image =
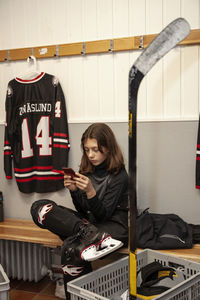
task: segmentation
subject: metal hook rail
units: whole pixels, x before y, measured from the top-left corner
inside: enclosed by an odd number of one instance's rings
[[[25,48],[21,48],[4,50],[0,50],[0,62],[4,62],[20,60],[26,60],[30,56],[34,56],[37,58],[51,58],[69,56],[92,54],[105,53],[112,53],[121,51],[138,50],[142,49],[147,47],[150,42],[155,38],[157,34],[152,34],[150,35],[144,35],[138,36],[109,39],[84,42],[82,42],[65,44],[42,46]],[[200,29],[195,29],[190,32],[188,37],[178,45],[195,45],[200,44]]]

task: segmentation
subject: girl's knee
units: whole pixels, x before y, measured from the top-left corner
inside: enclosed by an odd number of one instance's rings
[[[46,214],[50,212],[55,204],[56,205],[57,205],[54,201],[46,199],[40,199],[42,200],[38,200],[33,203],[30,210],[33,220],[37,225],[43,228],[44,228],[43,221],[45,218]]]

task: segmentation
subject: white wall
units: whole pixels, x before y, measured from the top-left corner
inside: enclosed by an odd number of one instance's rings
[[[0,49],[7,49],[75,42],[157,33],[172,20],[180,16],[186,18],[190,24],[192,29],[199,28],[200,22],[200,0],[42,0],[0,0]],[[120,122],[128,120],[127,106],[128,100],[128,70],[140,53],[140,50],[128,52],[81,56],[38,60],[38,66],[40,70],[57,75],[61,82],[67,101],[69,123],[97,121],[95,120]],[[152,69],[143,82],[140,89],[138,110],[139,120],[197,120],[199,115],[199,103],[200,99],[199,86],[200,79],[199,46],[182,46],[174,49]],[[0,121],[5,121],[4,105],[7,82],[15,76],[23,73],[29,67],[25,61],[7,62],[0,63]]]

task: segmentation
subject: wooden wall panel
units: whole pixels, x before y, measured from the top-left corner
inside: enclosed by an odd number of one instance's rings
[[[175,119],[180,117],[181,109],[181,92],[180,87],[181,65],[180,63],[181,57],[180,47],[176,47],[176,48],[170,51],[163,59],[163,106],[164,104],[163,111],[163,119]],[[174,19],[180,14],[181,6],[181,0],[163,0],[163,25],[165,26]]]
[[[181,117],[184,118],[194,119],[198,118],[199,111],[199,107],[198,103],[199,99],[199,81],[198,79],[200,75],[198,71],[199,46],[187,47],[181,48]],[[193,0],[190,2],[186,0],[181,0],[181,12],[182,16],[186,18],[190,24],[191,28],[199,28],[200,22],[200,4],[199,0]]]
[[[98,58],[95,54],[94,56],[89,56],[84,59],[84,71],[83,75],[84,89],[85,109],[85,115],[84,117],[85,121],[90,120],[94,121],[99,119],[100,107],[99,99],[98,82]]]
[[[113,1],[111,0],[97,0],[97,26],[98,30],[97,35],[98,35],[98,39],[109,39],[113,38],[113,21],[112,17],[113,13]]]
[[[146,0],[140,0],[142,1],[135,0],[131,0],[133,1],[129,1],[129,35],[132,36],[138,35],[142,35],[146,34]],[[140,88],[138,94],[138,103],[137,107],[138,113],[138,118],[139,120],[143,120],[147,118],[147,103],[146,82],[146,78],[144,78],[140,86]],[[134,62],[140,54],[141,54],[142,50],[137,50],[139,51],[130,51],[130,67],[132,66]]]
[[[108,54],[106,55],[100,55],[99,58],[99,71],[98,80],[99,84],[98,85],[99,97],[100,107],[99,105],[100,113],[100,118],[103,119],[108,120],[108,121],[112,119],[114,114],[115,109],[115,101],[114,94],[115,96],[114,81],[115,78],[113,70],[114,66],[114,62],[113,57]]]
[[[147,76],[147,118],[159,119],[163,117],[163,100],[162,96],[163,92],[163,85],[162,76],[163,72],[162,71],[163,61],[161,60],[155,65]]]
[[[52,24],[52,40],[59,42],[60,44],[65,43],[69,40],[69,27],[68,10],[69,12],[68,5],[69,0],[62,0],[56,1],[52,0],[52,8],[53,14],[51,22]],[[70,11],[69,14],[71,15]],[[58,19],[59,17],[59,21]]]
[[[181,73],[180,68],[181,64],[180,59],[180,49],[179,47],[175,49],[168,53],[164,59],[163,76],[163,101],[164,105],[163,118],[168,120],[173,119],[179,118],[181,113],[181,104],[180,83],[181,79],[180,77]]]
[[[65,95],[66,93],[67,104],[68,114],[68,118],[72,123],[72,121],[77,122],[85,115],[85,105],[84,88],[83,67],[84,62],[84,58],[82,57],[76,57],[78,58],[73,57],[73,58],[69,60],[68,69],[68,76],[66,77],[66,81],[62,82],[64,87],[66,83]]]
[[[113,3],[113,37],[124,37],[128,36],[128,14],[129,0],[122,0],[124,1],[118,0],[114,0]]]
[[[162,92],[163,84],[162,80],[163,70],[163,61],[161,60],[153,67],[147,75],[147,117],[151,117],[156,119],[161,117],[162,119],[163,113],[163,103]],[[151,33],[160,32],[162,29],[162,1],[156,0],[152,1],[148,0],[146,2],[146,20],[147,20],[146,24],[146,29],[148,34]]]
[[[163,26],[167,26],[167,24],[168,24],[176,18],[177,18],[177,15],[180,15],[181,9],[181,0],[163,0]]]
[[[187,118],[191,119],[199,117],[198,116],[198,93],[199,89],[198,82],[199,84],[198,78],[199,74],[198,73],[198,62],[197,64],[199,52],[198,51],[198,47],[194,46],[192,47],[185,47],[182,52],[181,61],[182,74],[181,77],[181,115],[183,118]]]
[[[129,35],[132,36],[141,35],[146,34],[146,0],[139,0],[141,1],[136,0],[133,0],[129,1]]]
[[[12,18],[8,18],[10,22],[11,26],[11,30],[9,33],[9,37],[11,40],[11,41],[15,43],[15,47],[17,48],[21,47],[22,43],[22,36],[24,40],[26,39],[26,35],[25,22],[26,18],[25,14],[25,10],[24,6],[21,7],[20,14],[15,14],[14,12],[19,10],[19,3],[18,3],[15,1],[8,1],[10,2],[9,9],[12,16]]]
[[[9,1],[2,1],[0,4],[1,9],[0,12],[1,15],[0,20],[1,29],[4,34],[2,35],[1,36],[1,49],[7,49],[12,48],[13,44],[12,46],[13,33],[14,34],[12,26],[12,17],[10,18],[7,17],[13,15],[13,10],[11,9],[12,5],[11,0],[7,0]]]
[[[115,119],[124,120],[128,121],[128,84],[129,62],[129,53],[116,53],[114,56],[114,80],[115,78],[114,85],[114,89],[115,109],[115,113],[114,115]]]
[[[113,119],[123,119],[128,121],[128,83],[129,61],[129,52],[123,53],[117,53],[113,54],[114,58],[114,66],[113,70],[114,74],[114,114]],[[115,36],[124,37],[128,35],[129,27],[129,10],[128,12],[129,5],[129,1],[125,0],[124,2],[118,0],[113,2],[113,34],[115,38]]]
[[[181,0],[181,16],[187,19],[190,24],[191,28],[192,29],[199,28],[200,22],[199,18],[200,6],[200,1],[198,0],[190,0],[192,1],[186,0]]]
[[[31,0],[0,1],[0,25],[4,30],[0,38],[0,49],[25,48],[43,45],[54,45],[62,43],[71,43],[92,40],[107,39],[157,33],[172,20],[180,16],[185,17],[190,23],[192,29],[200,28],[200,5],[199,0],[84,0],[35,0],[34,5]],[[127,121],[128,95],[128,73],[131,66],[142,50],[114,53],[45,59],[37,60],[38,70],[54,73],[60,79],[67,101],[69,122],[89,122],[94,120]],[[173,50],[154,67],[143,81],[139,91],[138,120],[146,120],[197,119],[199,112],[200,102],[199,81],[200,83],[199,58],[200,54],[199,46],[182,46]],[[6,88],[8,81],[17,75],[22,74],[31,67],[24,61],[4,63],[0,63],[0,69],[4,76],[0,76],[0,120],[5,121],[5,113],[4,108]],[[187,102],[190,94],[191,101]]]
[[[83,41],[83,1],[81,0],[73,0],[75,1],[70,0],[66,0],[67,2],[67,8],[66,12],[67,26],[66,28],[63,28],[61,32],[65,32],[65,29],[68,34],[68,42],[70,43]],[[59,21],[58,17],[57,15],[57,21]]]
[[[83,41],[97,40],[98,38],[97,18],[97,1],[95,0],[86,0],[88,1],[83,1]]]
[[[98,57],[98,82],[99,104],[99,119],[102,120],[102,119],[109,120],[113,119],[114,113],[115,103],[114,94],[115,96],[114,89],[114,83],[115,75],[113,71],[114,69],[114,57],[111,52],[106,54],[100,54]],[[111,39],[113,36],[113,0],[97,0],[97,27],[98,39]]]
[[[151,34],[157,33],[161,31],[163,27],[162,21],[164,20],[162,18],[163,14],[163,8],[162,1],[158,0],[152,0],[154,1],[148,0],[146,0],[146,33]]]

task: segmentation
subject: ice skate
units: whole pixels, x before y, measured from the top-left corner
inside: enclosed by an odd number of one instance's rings
[[[80,256],[82,260],[89,261],[93,261],[103,257],[123,246],[123,243],[120,241],[112,238],[110,234],[103,232],[99,232],[97,228],[91,224],[87,223],[82,225],[78,234],[80,241],[81,242],[78,248],[80,252]]]
[[[123,246],[123,243],[120,241],[112,238],[110,234],[103,232],[99,232],[97,228],[91,224],[85,224],[81,225],[79,232],[74,236],[66,239],[64,249],[65,247],[65,264],[68,264],[71,258],[73,262],[77,260],[79,261],[93,261],[103,257]]]

